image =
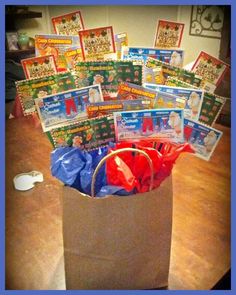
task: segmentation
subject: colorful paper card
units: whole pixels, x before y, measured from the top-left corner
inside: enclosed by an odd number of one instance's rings
[[[160,47],[164,48],[173,47],[180,47],[181,42],[184,28],[184,24],[182,23],[175,22],[166,20],[159,20],[157,27],[154,44],[154,47]]]
[[[67,66],[68,69],[73,69],[76,63],[80,61],[83,61],[83,58],[81,48],[77,47],[72,47],[68,49],[64,53]]]
[[[158,91],[156,100],[154,104],[154,108],[179,108],[184,109],[186,104],[187,103],[185,98],[174,95],[170,93]]]
[[[199,75],[203,78],[203,80],[208,82],[216,86],[218,86],[223,78],[225,74],[229,69],[229,65],[205,52],[201,51],[194,64],[192,68],[192,71]]]
[[[78,35],[78,33],[79,31],[84,29],[84,26],[82,16],[80,11],[75,11],[70,13],[54,17],[51,18],[55,33],[59,35]]]
[[[155,91],[168,93],[174,95],[174,96],[184,100],[185,104],[181,104],[184,108],[184,117],[189,119],[198,120],[199,114],[201,107],[203,99],[203,91],[201,90],[185,88],[176,87],[172,87],[164,85],[160,85],[152,84],[145,83],[144,86],[151,89],[155,90]]]
[[[114,115],[115,128],[116,140],[119,141],[133,140],[158,138],[160,139],[164,139],[176,142],[183,142],[183,109],[153,109],[151,110],[130,111],[122,112],[115,112]]]
[[[80,149],[84,149],[88,150],[106,145],[110,142],[115,142],[114,123],[113,116],[107,116],[91,119],[89,119],[72,124],[57,128],[47,132],[49,138],[55,148],[62,146],[68,146],[79,147]]]
[[[67,65],[65,57],[65,54],[66,50],[71,48],[72,47],[80,47],[79,38],[79,36],[66,36],[51,34],[49,35],[36,35],[35,38],[35,52],[36,56],[53,55],[54,55],[58,71],[63,71],[67,70]]]
[[[29,115],[35,112],[36,110],[35,106],[34,99],[41,97],[41,98],[50,95],[55,94],[76,88],[75,80],[73,76],[70,72],[64,72],[66,73],[61,73],[49,76],[42,77],[40,78],[27,80],[17,81],[16,83],[16,87],[22,107],[24,115]]]
[[[138,110],[149,109],[152,107],[151,102],[151,100],[147,99],[136,99],[134,100],[118,100],[108,101],[93,103],[87,105],[87,114],[89,118],[91,118],[112,114],[115,112],[120,111]]]
[[[205,160],[210,160],[211,157],[222,135],[222,132],[213,128],[207,126],[198,122],[192,120],[186,119],[184,119],[184,137],[185,141],[191,144],[195,150],[195,155]]]
[[[204,79],[202,85],[202,89],[203,89],[208,92],[214,93],[215,91],[217,86],[205,80]]]
[[[143,81],[144,83],[159,84],[164,84],[166,80],[162,72],[162,67],[160,66],[158,66],[151,68],[144,66],[143,67]]]
[[[177,77],[177,76],[179,72],[179,68],[171,66],[171,65],[150,57],[148,57],[145,64],[144,69],[144,75],[145,79],[144,82],[146,83],[161,84],[165,84],[166,80],[170,77]]]
[[[157,94],[155,90],[152,90],[139,85],[134,84],[125,82],[123,82],[119,84],[118,88],[117,99],[123,100],[132,99],[151,99],[153,106],[156,99],[157,95]]]
[[[76,79],[78,87],[82,87],[100,83],[102,90],[104,99],[116,99],[118,88],[119,83],[123,82],[131,82],[138,85],[142,85],[142,66],[133,64],[133,62],[123,61],[99,61],[95,62],[80,62],[76,63],[74,70],[75,70]]]
[[[55,125],[66,123],[73,121],[80,120],[87,118],[87,113],[86,108],[87,104],[95,101],[99,102],[103,101],[100,85],[93,85],[87,87],[68,91],[54,95],[48,96],[43,98],[39,98],[35,99],[35,103],[39,116],[42,126],[44,132],[48,131],[53,128],[55,128]]]
[[[206,92],[204,92],[203,100],[199,116],[199,121],[208,125],[211,126],[214,124],[218,117],[226,101],[226,98],[210,93]]]
[[[21,62],[24,72],[26,79],[36,78],[44,76],[56,74],[57,72],[56,64],[55,63],[55,59],[53,55],[47,55],[49,56],[34,57],[32,58],[22,59]]]
[[[154,48],[136,47],[128,47],[128,46],[122,48],[122,59],[125,60],[140,60],[146,63],[147,57],[151,57],[177,67],[183,67],[184,51],[180,49],[158,49]]]
[[[176,78],[172,76],[169,76],[165,82],[165,85],[168,86],[176,87],[189,88],[197,89],[199,88],[195,86],[181,80],[179,80]]]
[[[171,65],[150,57],[148,57],[146,62],[145,67],[153,69],[162,67],[161,68],[161,72],[163,84],[165,84],[165,82],[168,78],[170,76],[176,77],[178,79],[195,86],[200,87],[202,83],[202,81],[201,77],[190,71],[176,67],[172,66]]]
[[[115,34],[115,44],[117,56],[117,59],[120,60],[121,58],[122,52],[122,48],[126,46],[128,46],[128,37],[126,32],[122,33]]]
[[[144,84],[144,88],[143,86],[136,85],[131,83],[121,83],[118,87],[118,91],[117,98],[122,100],[125,99],[147,99],[151,100],[151,104],[152,108],[184,108],[186,103],[186,99],[181,98],[178,96],[172,94],[161,92],[157,92],[156,88],[146,87],[147,84]]]
[[[103,27],[86,30],[80,31],[79,32],[80,41],[82,52],[83,57],[85,61],[105,60],[104,59],[104,55],[106,54],[115,53],[115,45],[113,31],[112,25],[107,27]]]

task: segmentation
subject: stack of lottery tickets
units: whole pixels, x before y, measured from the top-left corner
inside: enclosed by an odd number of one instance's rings
[[[195,151],[195,155],[206,160],[210,159],[223,133],[213,127],[227,99],[214,94],[214,90],[221,82],[226,72],[230,70],[229,65],[203,51],[197,56],[191,71],[183,69],[185,52],[181,47],[181,43],[184,32],[184,24],[166,20],[158,20],[153,47],[138,46],[129,46],[128,32],[115,32],[112,26],[92,28],[87,29],[81,11],[75,11],[70,13],[51,18],[55,34],[39,34],[35,36],[35,57],[21,60],[25,75],[25,80],[16,82],[17,94],[25,116],[37,114],[42,125],[42,129],[47,135],[54,148],[68,146],[78,147],[84,150],[96,149],[111,143],[142,140],[166,142],[173,142],[177,144],[189,143]]]

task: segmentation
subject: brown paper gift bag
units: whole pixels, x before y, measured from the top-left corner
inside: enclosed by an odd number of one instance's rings
[[[77,190],[69,187],[64,187],[63,204],[63,230],[66,289],[88,290],[131,289],[153,289],[167,286],[169,269],[171,240],[172,218],[172,179],[168,177],[159,188],[147,192],[125,197],[109,196],[102,198],[94,198],[81,193]],[[113,152],[104,158],[97,167],[94,173],[92,184],[92,197],[94,193],[93,187],[97,172],[106,159],[120,152],[131,151],[140,152],[148,159],[150,167],[153,171],[151,160],[145,152],[128,148]],[[152,184],[152,177],[150,189]]]

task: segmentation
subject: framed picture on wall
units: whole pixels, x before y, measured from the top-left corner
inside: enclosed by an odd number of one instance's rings
[[[18,33],[16,32],[8,32],[6,33],[7,45],[7,50],[12,51],[14,51],[19,50],[18,41]]]
[[[210,38],[214,38],[221,39],[224,20],[224,12],[225,6],[223,5],[196,5],[192,6],[190,23],[190,27],[189,34],[193,36],[205,37]]]

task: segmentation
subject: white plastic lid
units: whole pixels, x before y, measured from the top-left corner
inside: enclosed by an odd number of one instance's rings
[[[35,183],[38,182],[43,182],[43,174],[40,172],[36,171],[32,171],[27,173],[22,173],[15,176],[13,180],[14,186],[16,190],[25,191],[30,189],[33,188]]]

